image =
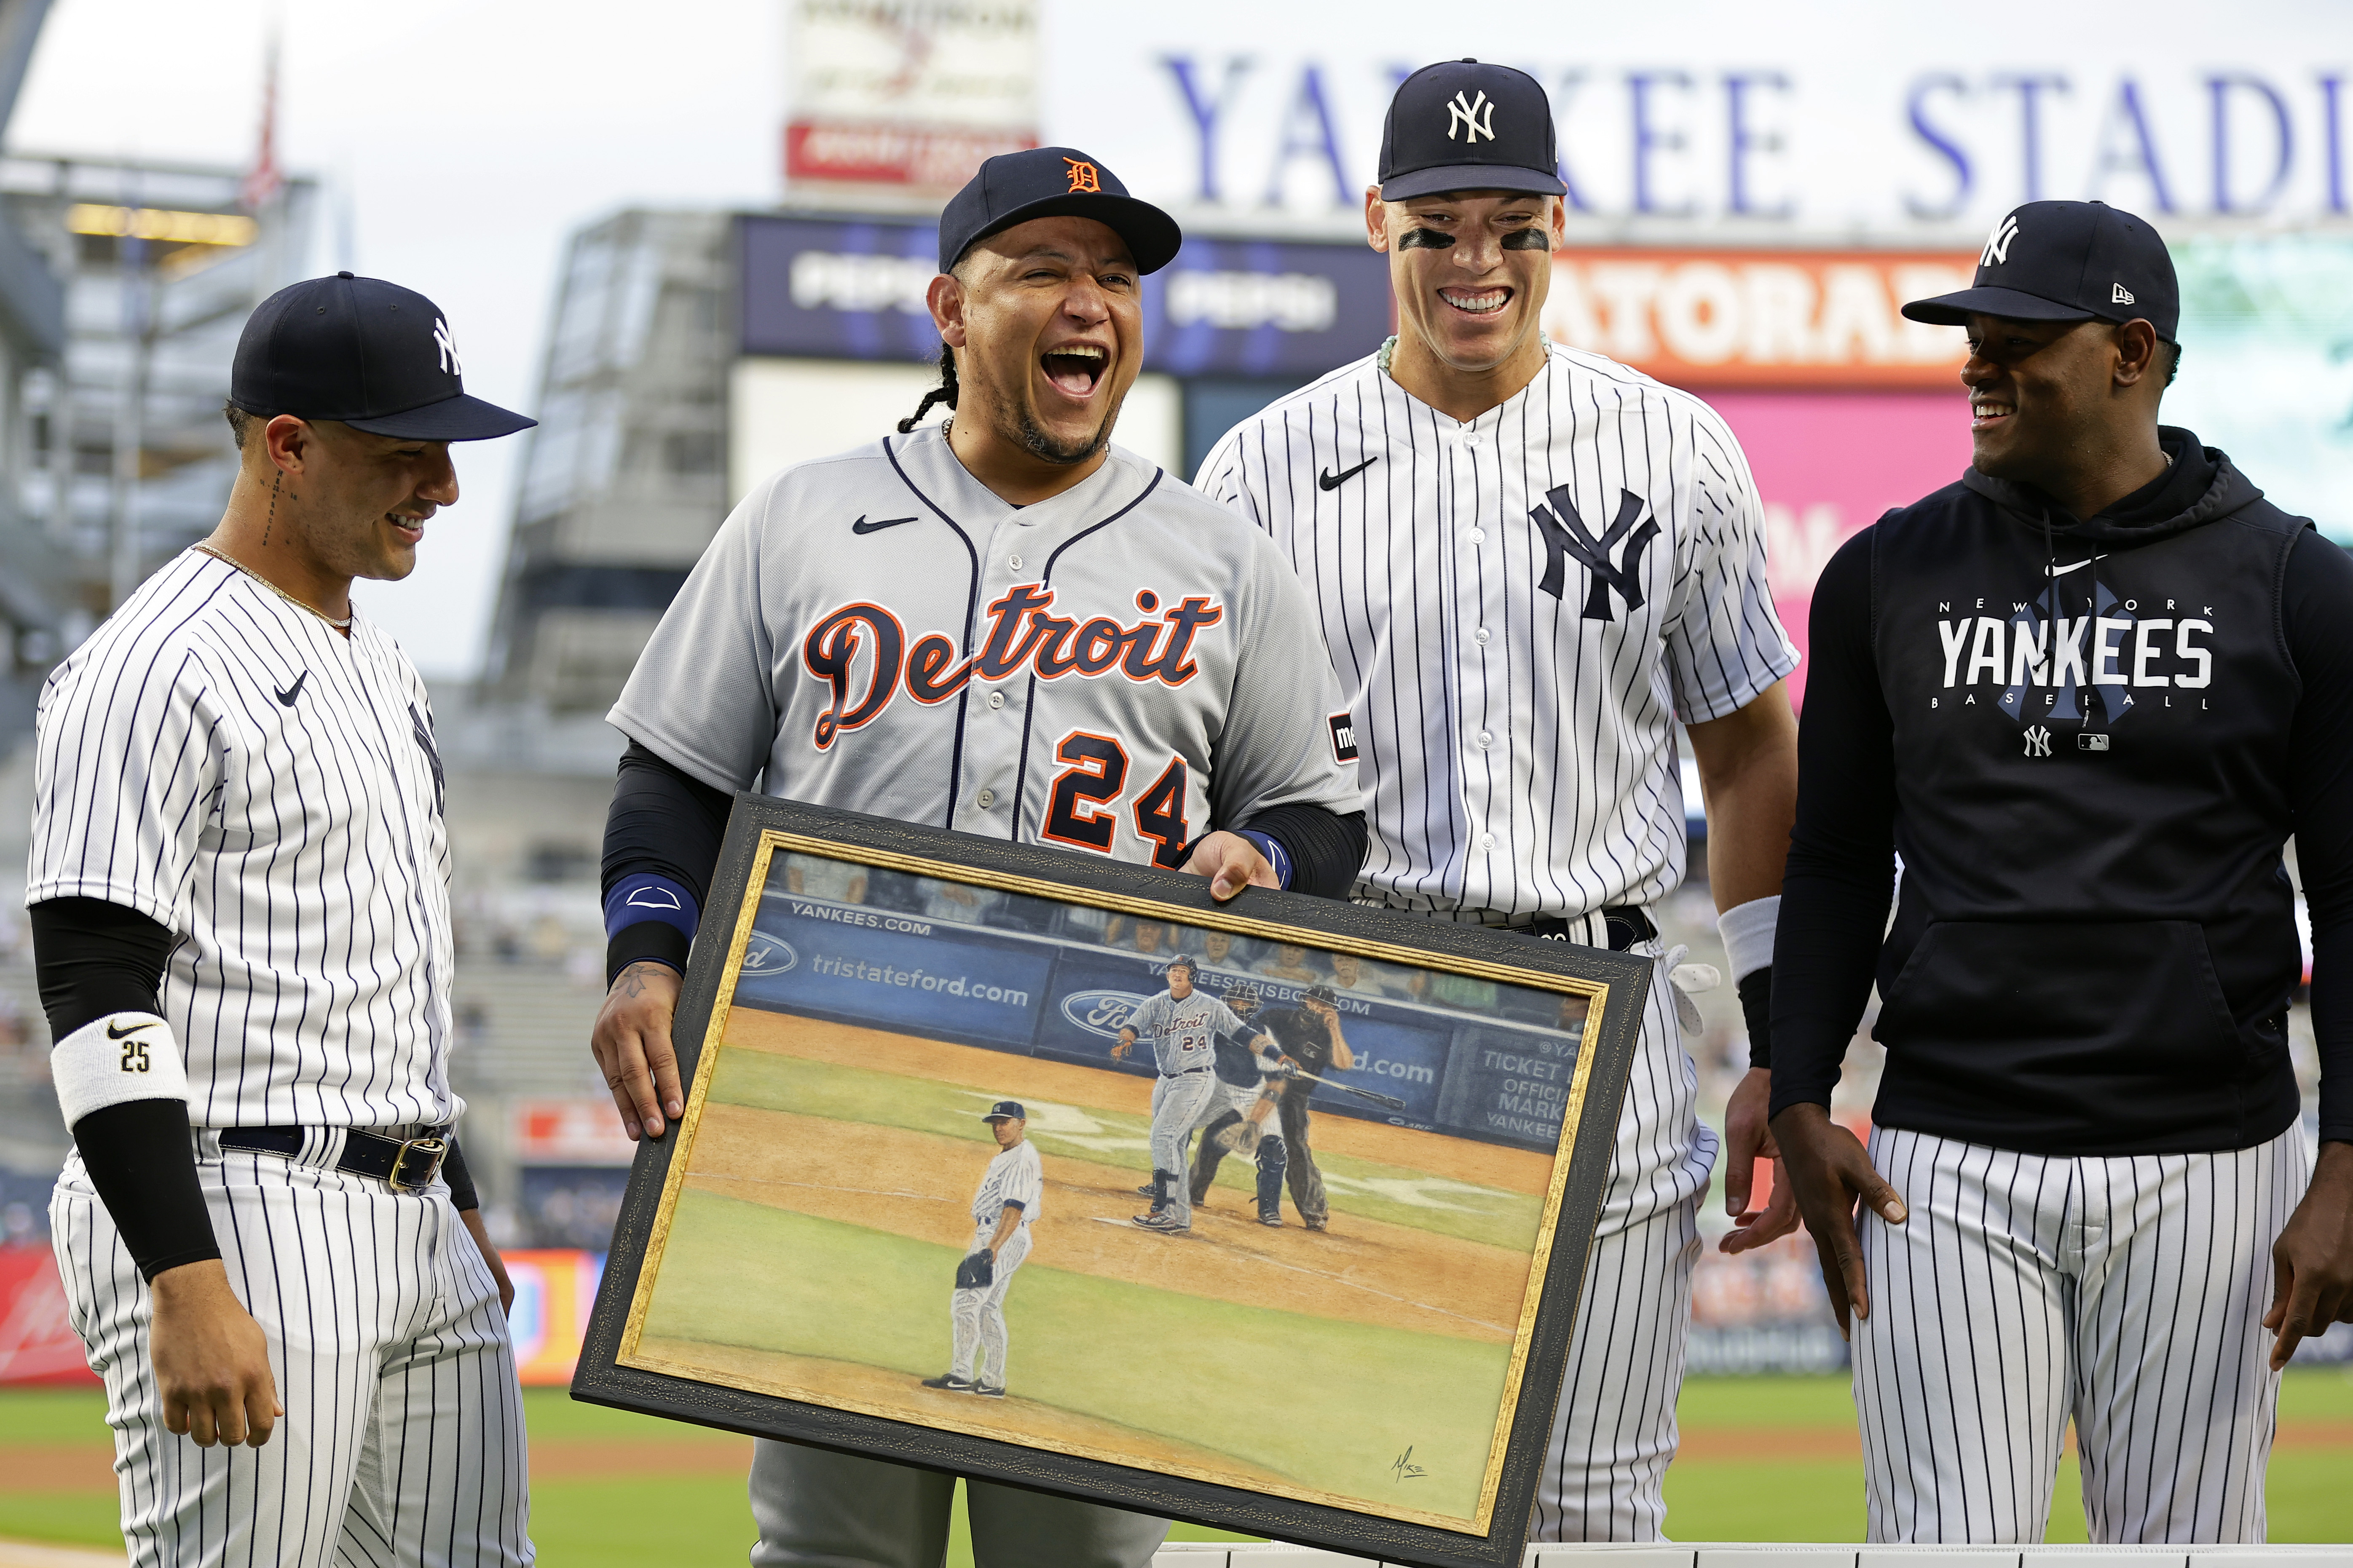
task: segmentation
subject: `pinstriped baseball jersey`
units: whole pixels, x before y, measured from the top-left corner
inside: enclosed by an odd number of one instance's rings
[[[1545,368],[1521,394],[1463,424],[1409,396],[1368,357],[1282,399],[1228,434],[1205,460],[1198,486],[1266,531],[1310,585],[1364,755],[1371,846],[1357,891],[1395,907],[1491,921],[1652,901],[1682,882],[1686,833],[1673,727],[1735,712],[1797,666],[1767,584],[1760,506],[1745,458],[1720,418],[1702,402],[1597,355],[1552,346]]]
[[[161,1009],[186,1056],[191,1124],[385,1127],[454,1121],[463,1108],[449,1084],[451,940],[444,786],[425,687],[396,643],[355,609],[349,639],[228,563],[192,549],[156,573],[48,678],[38,709],[37,791],[26,900],[84,896],[132,908],[175,935],[160,991]]]
[[[973,1201],[972,1212],[976,1224],[985,1231],[997,1226],[1008,1203],[1020,1203],[1023,1226],[1032,1222],[1040,1211],[1043,1186],[1040,1159],[1035,1146],[1027,1141],[998,1152],[990,1162]]]
[[[1358,792],[1330,664],[1303,587],[1265,538],[1157,468],[1114,447],[1099,470],[1060,496],[1017,509],[971,478],[936,427],[788,469],[753,490],[724,524],[654,634],[609,718],[617,727],[702,781],[898,818],[1173,867],[1184,842],[1282,804],[1358,810]]]

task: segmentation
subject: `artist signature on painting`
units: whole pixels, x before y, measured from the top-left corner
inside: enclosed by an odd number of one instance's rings
[[[1422,1468],[1411,1462],[1412,1448],[1410,1445],[1398,1458],[1391,1468],[1398,1481],[1424,1478],[1428,1472]]]

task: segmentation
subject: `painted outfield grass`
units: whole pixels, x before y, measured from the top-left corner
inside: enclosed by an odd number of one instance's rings
[[[710,1097],[728,1104],[897,1128],[992,1145],[991,1135],[973,1112],[996,1095],[981,1086],[965,1086],[759,1051],[722,1050]],[[1371,1219],[1525,1252],[1535,1235],[1541,1205],[1535,1195],[1433,1179],[1426,1172],[1316,1150],[1316,1163],[1333,1189],[1334,1207]],[[1033,1118],[1029,1134],[1042,1151],[1143,1174],[1149,1172],[1149,1121],[1145,1117],[1089,1107],[1085,1115],[1098,1131],[1072,1134]],[[1254,1168],[1248,1160],[1227,1159],[1217,1184],[1245,1194],[1253,1188]]]
[[[1025,1264],[1008,1298],[1010,1388],[1019,1396],[1219,1452],[1298,1479],[1303,1485],[1467,1517],[1473,1507],[1509,1348],[1181,1295],[1055,1269],[1043,1260]],[[692,1191],[681,1197],[645,1330],[650,1337],[735,1345],[862,1363],[920,1378],[944,1370],[948,1354],[948,1296],[957,1249]],[[1427,1477],[1400,1482],[1391,1468],[1409,1446]],[[1270,1381],[1315,1396],[1270,1404],[1261,1396]]]

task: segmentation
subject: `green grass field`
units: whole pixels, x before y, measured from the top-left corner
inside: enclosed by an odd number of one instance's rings
[[[629,1568],[658,1562],[669,1568],[727,1568],[744,1563],[752,1537],[740,1476],[712,1475],[646,1479],[543,1482],[534,1486],[533,1533],[543,1561],[567,1568]],[[1862,1536],[1861,1466],[1853,1461],[1683,1460],[1668,1473],[1669,1533],[1679,1540],[1855,1541]],[[1852,1430],[1852,1408],[1843,1377],[1812,1378],[1694,1378],[1684,1387],[1679,1413],[1686,1434]],[[2353,1489],[2346,1447],[2287,1449],[2275,1453],[2267,1486],[2273,1542],[2320,1542],[2353,1541]],[[100,1544],[119,1542],[111,1491],[41,1496],[9,1489],[0,1474],[0,1536]],[[525,1397],[533,1439],[602,1439],[647,1447],[706,1436],[701,1428],[574,1404],[559,1391],[532,1391]],[[0,1445],[106,1444],[101,1397],[79,1392],[0,1394]],[[2353,1421],[2353,1375],[2338,1369],[2292,1373],[2282,1385],[2282,1421]],[[2073,1466],[2062,1464],[2050,1541],[2084,1540]],[[970,1568],[970,1552],[960,1539],[952,1544],[948,1568]],[[1240,1539],[1179,1526],[1179,1539]]]
[[[1393,1462],[1409,1447],[1429,1473],[1412,1482],[1415,1507],[1470,1518],[1507,1364],[1509,1346],[1181,1295],[1035,1263],[1024,1266],[1009,1304],[1018,1393],[1047,1405],[1140,1428],[1355,1497],[1396,1495]],[[956,1249],[724,1197],[690,1192],[681,1202],[647,1321],[648,1335],[859,1362],[916,1378],[942,1371],[947,1352],[944,1280],[955,1272]],[[1237,1367],[1279,1368],[1289,1385],[1322,1391],[1318,1399],[1290,1404],[1284,1420],[1236,1421],[1232,1404]],[[1175,1375],[1189,1361],[1202,1375]]]

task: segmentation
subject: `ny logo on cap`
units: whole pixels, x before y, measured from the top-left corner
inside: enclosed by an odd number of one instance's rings
[[[439,368],[446,373],[462,376],[462,367],[454,345],[454,339],[444,319],[437,318],[434,330],[434,340],[438,350]]]
[[[1493,125],[1493,105],[1482,89],[1473,100],[1467,100],[1460,90],[1447,105],[1450,120],[1447,134],[1450,140],[1455,140],[1458,128],[1463,130],[1466,144],[1474,144],[1482,135],[1491,141],[1494,139]]]
[[[2013,214],[2005,216],[1996,226],[1987,240],[1978,263],[1980,267],[2006,263],[2008,248],[2019,231],[2017,216]]]
[[[1065,158],[1070,182],[1068,194],[1090,193],[1102,194],[1097,166],[1091,163]]]

